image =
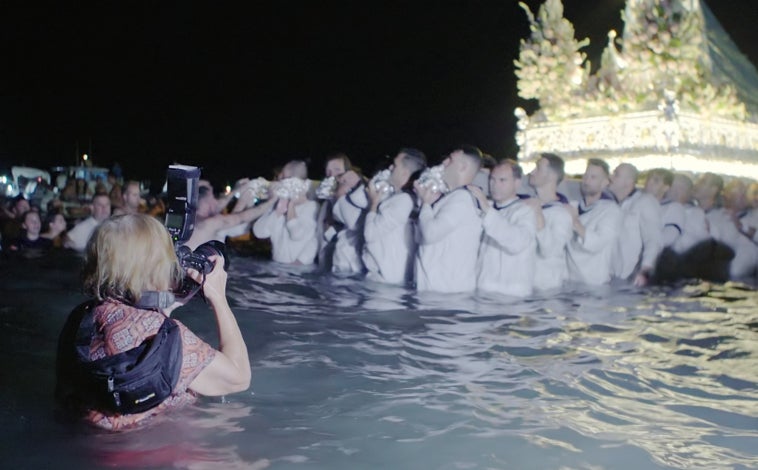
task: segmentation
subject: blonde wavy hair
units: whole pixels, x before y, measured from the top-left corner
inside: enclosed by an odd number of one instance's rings
[[[101,300],[108,298],[129,302],[139,301],[143,291],[164,291],[173,289],[181,281],[183,274],[174,250],[169,233],[159,221],[151,216],[143,214],[130,214],[108,218],[99,225],[88,242],[84,267],[82,274],[85,292]]]

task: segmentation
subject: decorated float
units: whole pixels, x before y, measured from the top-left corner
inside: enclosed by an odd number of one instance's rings
[[[531,36],[521,41],[519,57],[515,62],[519,97],[538,105],[531,115],[520,107],[514,111],[518,119],[516,140],[520,150],[518,156],[528,170],[543,151],[557,153],[565,159],[567,174],[583,173],[587,157],[597,157],[606,160],[612,168],[622,162],[632,163],[640,170],[662,167],[680,171],[698,172],[711,171],[733,176],[744,176],[758,179],[758,71],[741,52],[702,0],[628,0],[622,15],[624,30],[621,36],[611,29],[599,65],[594,68],[583,51],[590,41],[576,39],[573,25],[563,15],[562,0],[546,0],[536,15],[522,2],[530,23]]]

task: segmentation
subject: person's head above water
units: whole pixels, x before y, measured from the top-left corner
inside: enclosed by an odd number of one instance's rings
[[[451,190],[471,183],[482,165],[482,152],[476,147],[468,145],[462,145],[452,152],[443,161],[444,170],[443,175],[445,182]]]
[[[99,225],[87,245],[85,264],[82,274],[86,293],[100,300],[111,298],[133,302],[138,301],[143,291],[169,291],[181,280],[182,272],[169,233],[159,221],[151,216],[140,214],[130,214],[107,219]]]

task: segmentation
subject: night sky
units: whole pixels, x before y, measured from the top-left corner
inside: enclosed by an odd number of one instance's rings
[[[204,167],[204,175],[220,186],[239,177],[270,176],[272,168],[296,157],[310,160],[311,177],[322,177],[324,155],[343,150],[370,173],[386,154],[394,154],[402,145],[424,149],[432,163],[456,144],[471,143],[499,158],[515,154],[513,107],[525,104],[517,98],[512,61],[517,56],[519,39],[528,37],[527,18],[514,0],[491,1],[337,2],[298,1],[254,3],[242,10],[210,2],[189,6],[183,2],[61,2],[42,8],[29,1],[0,5],[0,170],[17,163],[43,167],[74,164],[77,140],[81,154],[92,149],[95,165],[109,167],[117,160],[128,178],[159,180],[172,161]],[[578,37],[591,37],[590,56],[598,61],[609,28],[620,30],[623,0],[564,0],[567,17],[574,23]],[[710,1],[709,6],[743,52],[758,65],[758,11],[755,0]],[[536,13],[540,0],[527,1]]]

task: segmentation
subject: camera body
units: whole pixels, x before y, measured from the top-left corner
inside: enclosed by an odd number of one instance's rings
[[[216,240],[211,240],[197,247],[194,251],[184,244],[190,239],[195,227],[195,218],[198,201],[198,196],[200,169],[194,166],[180,165],[170,165],[167,172],[167,196],[168,196],[165,225],[173,240],[176,254],[180,264],[184,270],[194,269],[203,274],[209,274],[215,265],[208,257],[215,255],[223,256],[225,269],[229,267],[224,243]],[[193,291],[193,282],[187,276],[176,294],[180,297],[188,295]]]
[[[225,270],[228,266],[227,258],[225,255],[225,244],[217,240],[211,240],[199,246],[193,252],[188,246],[184,245],[178,246],[175,250],[180,263],[183,269],[194,269],[203,274],[209,274],[215,265],[209,260],[209,256],[218,255],[224,257]]]

